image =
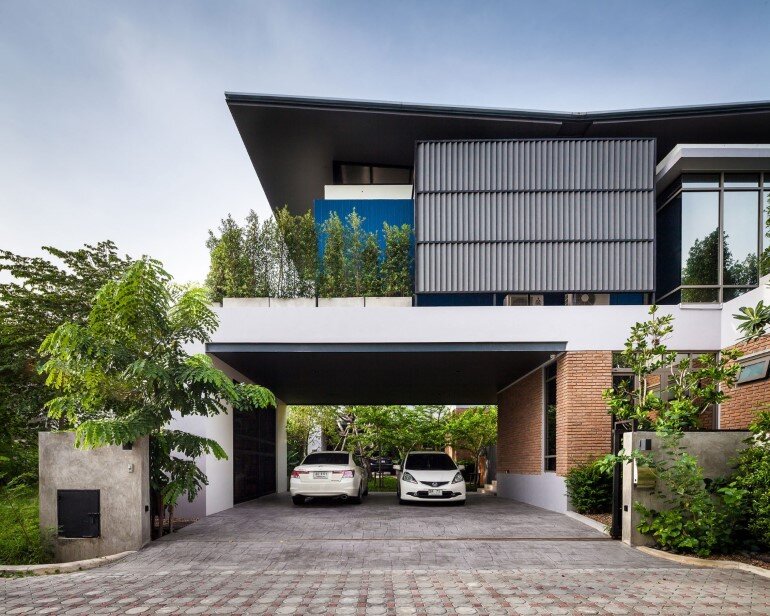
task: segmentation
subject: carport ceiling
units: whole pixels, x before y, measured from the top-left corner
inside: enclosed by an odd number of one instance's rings
[[[563,342],[549,343],[381,344],[282,344],[208,343],[207,351],[256,383],[270,388],[278,398],[289,404],[496,404],[498,391],[545,362],[566,347]]]

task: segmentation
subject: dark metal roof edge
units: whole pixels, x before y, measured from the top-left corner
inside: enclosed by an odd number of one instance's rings
[[[413,343],[393,342],[349,343],[330,343],[326,342],[312,343],[251,343],[247,342],[227,343],[208,342],[205,346],[206,352],[211,354],[241,352],[326,353],[359,353],[386,352],[397,353],[420,352],[488,352],[492,351],[513,352],[519,351],[558,352],[566,350],[566,342],[550,342],[417,342]]]
[[[770,100],[757,101],[621,110],[578,112],[565,112],[483,107],[467,107],[446,105],[313,97],[225,92],[225,100],[229,106],[252,106],[297,108],[420,115],[467,117],[552,122],[575,121],[579,122],[608,121],[617,121],[722,115],[740,113],[752,113],[770,111]]]

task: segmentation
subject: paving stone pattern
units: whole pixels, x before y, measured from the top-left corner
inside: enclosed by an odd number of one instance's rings
[[[10,614],[572,614],[770,614],[770,581],[746,572],[683,567],[635,551],[568,517],[491,496],[470,495],[467,507],[398,506],[393,495],[373,495],[365,504],[315,503],[296,509],[285,496],[264,498],[209,517],[113,565],[77,574],[0,580],[0,614]]]

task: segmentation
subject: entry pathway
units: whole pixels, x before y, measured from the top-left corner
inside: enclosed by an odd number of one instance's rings
[[[295,508],[284,495],[263,498],[204,519],[118,563],[92,571],[51,577],[0,580],[0,613],[57,613],[382,614],[770,614],[770,586],[768,580],[745,572],[684,567],[635,551],[568,517],[495,497],[470,494],[466,507],[398,506],[394,495],[375,495],[359,506],[345,503],[313,503]]]

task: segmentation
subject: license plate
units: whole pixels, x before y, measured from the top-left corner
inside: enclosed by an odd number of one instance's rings
[[[313,475],[314,479],[327,479],[328,477],[328,472],[314,472]]]
[[[441,496],[443,492],[439,489],[432,489],[428,491],[428,495],[431,496]]]

